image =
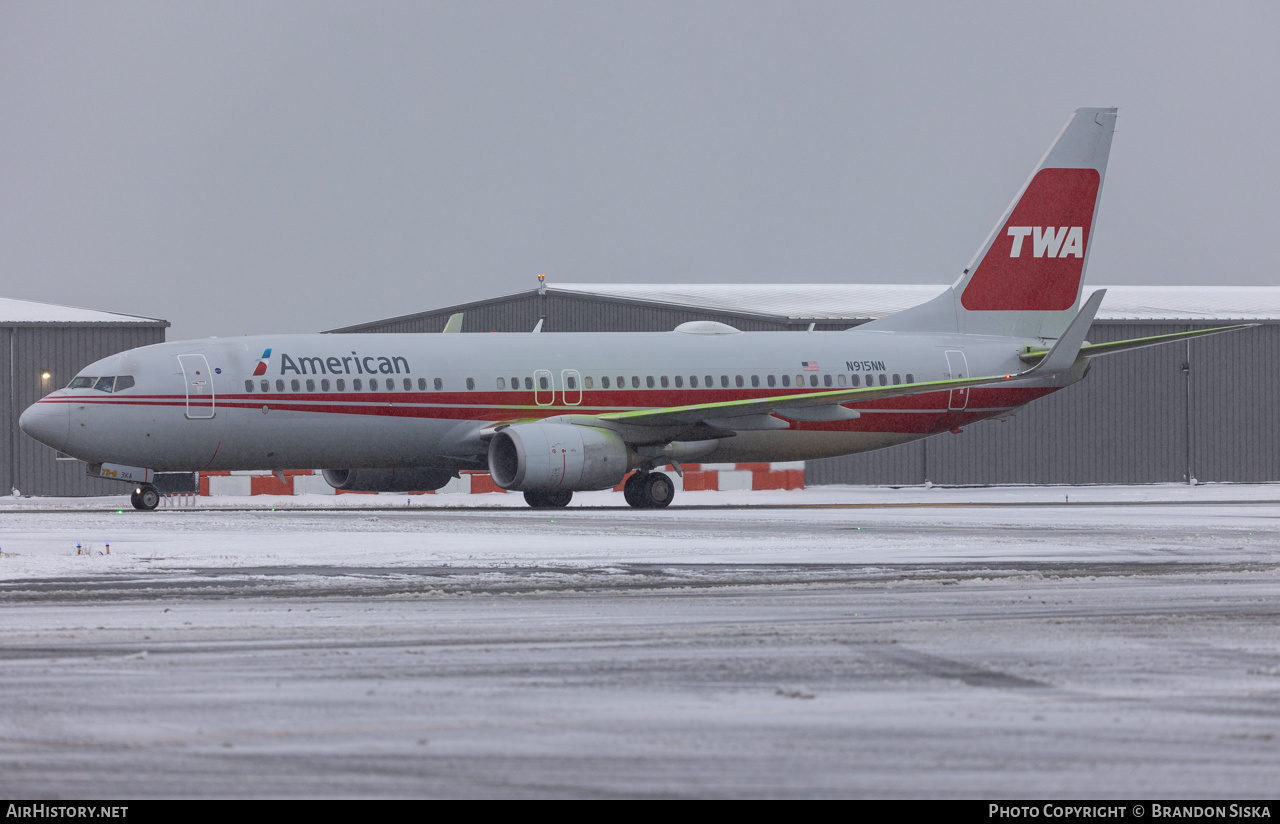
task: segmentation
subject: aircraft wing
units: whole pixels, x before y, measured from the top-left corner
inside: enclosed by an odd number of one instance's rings
[[[1029,374],[1025,372],[1014,375],[1009,375],[924,382],[891,386],[833,390],[777,396],[600,414],[594,417],[602,421],[642,425],[665,425],[723,421],[755,417],[766,417],[776,413],[805,420],[836,420],[859,417],[857,411],[842,408],[841,404],[877,400],[1009,382]],[[773,428],[769,426],[751,426],[749,421],[743,421],[748,426],[728,428]],[[785,427],[784,422],[778,421],[779,428]]]
[[[1078,355],[1082,357],[1093,357],[1164,344],[1180,340],[1188,339],[1258,326],[1258,322],[1228,326],[1110,342],[1083,345]],[[1019,356],[1022,361],[1028,363],[1036,363],[1048,354],[1049,348],[1029,348]]]

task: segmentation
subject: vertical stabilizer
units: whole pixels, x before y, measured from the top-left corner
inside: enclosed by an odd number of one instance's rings
[[[962,277],[946,292],[930,302],[858,328],[888,331],[935,331],[1054,338],[1062,334],[1079,310],[1082,286],[1117,114],[1115,108],[1078,108],[966,268]]]

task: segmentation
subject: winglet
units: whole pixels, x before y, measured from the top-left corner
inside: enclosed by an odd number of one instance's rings
[[[1107,290],[1102,289],[1094,292],[1039,364],[1021,375],[1026,376],[1036,374],[1061,372],[1071,368],[1078,357],[1088,331],[1092,324]]]
[[[464,313],[459,312],[451,315],[441,333],[460,333],[462,330],[462,325]]]

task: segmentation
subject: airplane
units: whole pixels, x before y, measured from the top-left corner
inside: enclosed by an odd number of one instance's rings
[[[1084,341],[1105,290],[1083,297],[1083,284],[1117,113],[1115,107],[1076,110],[955,283],[935,299],[843,332],[744,332],[716,321],[693,321],[661,333],[300,334],[171,342],[142,347],[99,360],[23,412],[18,425],[26,435],[88,464],[88,474],[132,483],[132,506],[152,511],[161,499],[153,481],[156,472],[316,469],[338,490],[403,492],[437,490],[463,470],[488,470],[497,486],[522,493],[532,508],[564,507],[576,491],[607,489],[624,482],[623,499],[633,508],[669,506],[676,487],[662,467],[681,473],[683,462],[791,462],[892,447],[1002,415],[1084,379],[1095,356],[1242,328],[1247,324],[1099,344]]]

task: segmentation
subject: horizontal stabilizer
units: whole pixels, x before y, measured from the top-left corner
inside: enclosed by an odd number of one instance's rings
[[[1078,358],[1083,343],[1106,293],[1104,289],[1094,292],[1067,328],[1036,366],[1026,373],[1055,373],[1070,369]]]

